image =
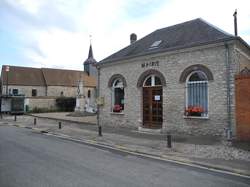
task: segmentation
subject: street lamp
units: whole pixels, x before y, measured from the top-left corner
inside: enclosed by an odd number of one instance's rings
[[[7,66],[6,65],[5,70],[7,78],[6,83],[6,95],[10,94],[8,92],[8,73],[10,68],[11,67]]]

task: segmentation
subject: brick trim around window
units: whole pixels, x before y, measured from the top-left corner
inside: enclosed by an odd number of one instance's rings
[[[197,65],[192,65],[186,68],[182,73],[180,77],[179,82],[182,83],[186,82],[187,77],[194,71],[201,71],[205,73],[209,81],[214,80],[212,72],[205,66],[200,64],[195,64]]]

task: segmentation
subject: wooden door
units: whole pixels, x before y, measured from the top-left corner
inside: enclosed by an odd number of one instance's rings
[[[162,111],[163,113],[162,106],[162,87],[160,86],[158,87],[143,87],[143,127],[148,128],[154,128],[152,129],[162,128]]]

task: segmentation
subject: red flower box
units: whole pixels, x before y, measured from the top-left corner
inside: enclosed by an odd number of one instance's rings
[[[185,111],[186,115],[189,116],[201,116],[201,115],[204,111],[204,109],[202,107],[198,106],[188,106],[188,107]]]
[[[122,107],[119,105],[114,105],[113,110],[113,112],[121,112],[122,111]]]

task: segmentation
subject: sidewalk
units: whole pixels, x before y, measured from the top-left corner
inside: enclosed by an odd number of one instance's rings
[[[59,135],[65,135],[75,139],[91,141],[99,145],[106,145],[114,147],[118,149],[154,156],[165,159],[173,160],[184,163],[191,164],[197,164],[201,166],[205,166],[216,169],[220,169],[250,176],[250,151],[239,149],[231,146],[227,146],[225,142],[221,142],[218,137],[197,137],[178,135],[173,135],[173,146],[171,149],[167,147],[166,135],[162,134],[150,134],[140,133],[135,129],[107,127],[103,127],[103,137],[98,137],[97,127],[94,123],[96,119],[95,116],[83,117],[72,117],[68,116],[64,113],[51,113],[49,114],[38,114],[37,123],[38,124],[34,125],[34,116],[17,116],[17,122],[14,121],[14,116],[4,116],[0,124],[5,125],[15,125],[41,131]],[[62,129],[58,129],[58,122],[62,121]]]

